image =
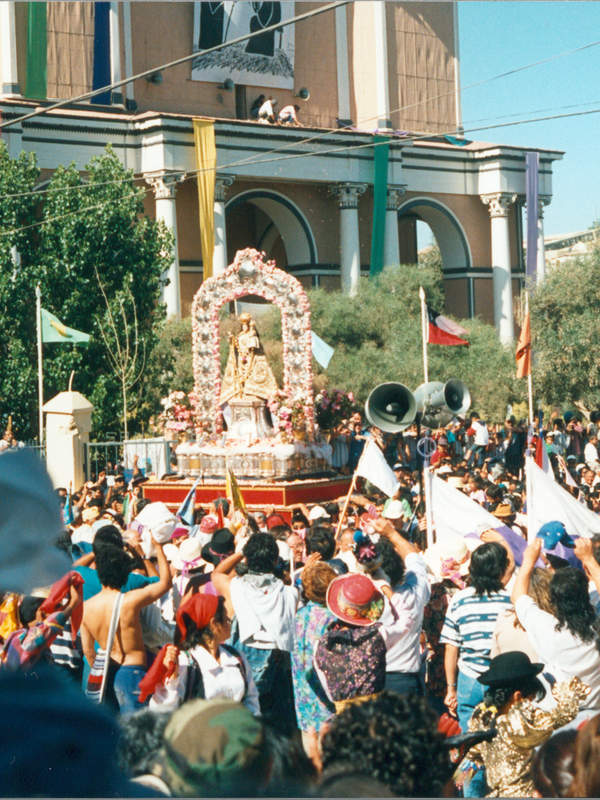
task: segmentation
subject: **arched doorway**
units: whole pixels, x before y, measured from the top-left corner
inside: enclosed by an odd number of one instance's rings
[[[428,226],[440,251],[443,274],[448,289],[448,282],[460,276],[464,278],[466,272],[472,267],[472,258],[469,244],[462,226],[456,216],[447,206],[435,199],[423,197],[409,199],[399,207],[398,214],[401,263],[417,263],[417,226],[420,221]],[[467,295],[464,309],[468,316],[474,316],[474,299],[472,278],[467,278]]]
[[[229,262],[233,261],[233,257],[238,250],[250,247],[265,252],[268,258],[274,259],[280,268],[290,268],[315,264],[318,260],[315,239],[307,219],[297,205],[281,193],[268,189],[257,189],[243,192],[232,198],[226,205],[226,218],[228,253]]]

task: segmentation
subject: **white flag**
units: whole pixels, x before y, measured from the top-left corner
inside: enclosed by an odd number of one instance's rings
[[[570,535],[588,537],[600,532],[600,516],[581,503],[554,480],[554,476],[548,475],[529,457],[526,463],[528,483],[527,509],[528,515],[528,527],[530,536],[534,536],[542,525],[548,522],[556,520],[562,522]]]
[[[433,524],[436,531],[436,540],[439,541],[450,535],[462,537],[470,533],[475,534],[478,529],[485,524],[490,528],[497,529],[503,526],[503,523],[480,505],[465,494],[434,474],[431,485],[431,495]]]
[[[327,369],[329,363],[334,353],[334,348],[332,347],[323,340],[313,331],[311,331],[311,339],[312,353],[316,361],[325,369]]]
[[[393,471],[387,462],[382,451],[373,439],[367,439],[366,443],[356,469],[356,474],[366,479],[391,498],[395,494],[399,486],[399,484]]]
[[[478,540],[483,529],[490,528],[498,531],[510,547],[518,565],[522,564],[522,556],[526,546],[525,540],[475,501],[437,476],[433,475],[431,485],[431,500],[433,524],[436,532],[436,541],[441,541],[449,536],[458,536],[467,539],[467,543]]]

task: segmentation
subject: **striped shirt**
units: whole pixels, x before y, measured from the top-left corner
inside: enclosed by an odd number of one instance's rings
[[[477,595],[473,587],[468,587],[456,593],[452,598],[448,607],[440,639],[440,643],[453,645],[459,649],[458,670],[465,675],[475,679],[489,667],[493,634],[499,614],[511,605],[510,595],[503,590],[489,594]]]

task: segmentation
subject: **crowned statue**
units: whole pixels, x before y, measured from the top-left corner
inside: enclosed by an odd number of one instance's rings
[[[228,427],[233,434],[254,434],[258,436],[267,434],[266,401],[279,389],[265,354],[253,318],[245,312],[238,317],[242,330],[236,335],[229,333],[229,353],[222,381],[219,405],[223,407],[227,404],[231,412],[231,422]]]

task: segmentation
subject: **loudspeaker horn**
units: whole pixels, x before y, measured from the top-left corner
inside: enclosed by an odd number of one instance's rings
[[[383,431],[390,433],[398,433],[409,427],[415,420],[418,411],[417,402],[412,392],[404,384],[393,382],[378,384],[369,395],[365,404],[365,413],[369,422]]]
[[[461,381],[457,379],[450,379],[446,383],[438,382],[430,382],[422,384],[415,390],[415,397],[417,405],[422,412],[421,422],[427,426],[433,428],[443,427],[449,423],[454,416],[464,416],[471,404],[471,397],[467,386]]]

